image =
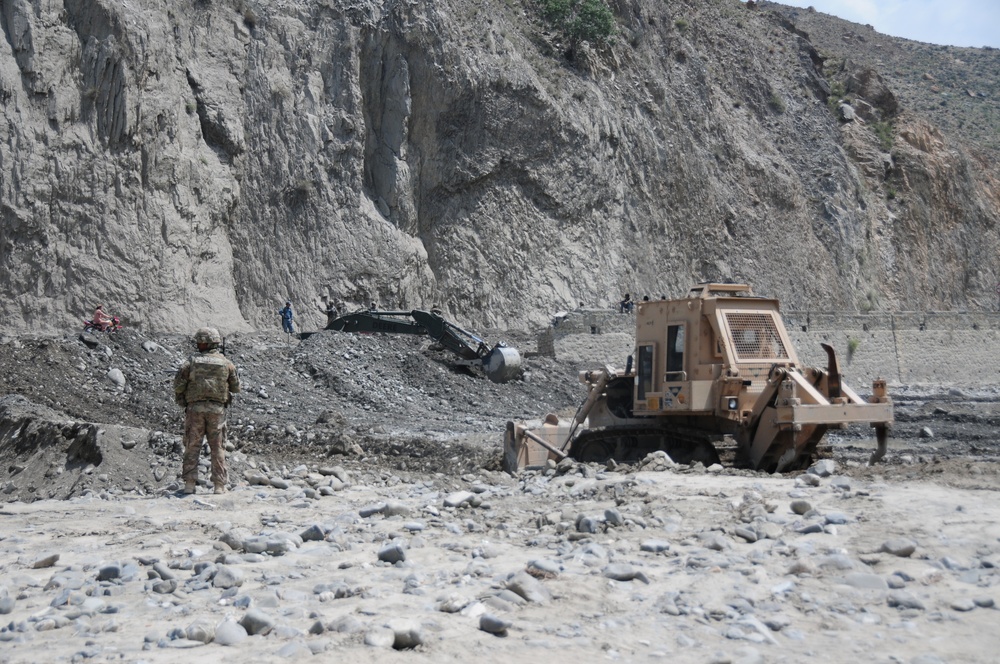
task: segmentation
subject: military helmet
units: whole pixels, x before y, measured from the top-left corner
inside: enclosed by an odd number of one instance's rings
[[[206,344],[212,346],[216,346],[220,345],[222,340],[219,332],[217,329],[209,327],[203,327],[198,329],[194,336],[194,342],[198,345]]]

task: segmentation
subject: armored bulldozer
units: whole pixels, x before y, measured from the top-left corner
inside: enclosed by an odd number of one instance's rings
[[[588,395],[569,422],[549,413],[541,422],[508,422],[504,441],[504,467],[510,472],[569,457],[583,461],[635,462],[660,449],[680,464],[700,461],[707,465],[720,461],[716,443],[736,440],[736,464],[773,473],[807,468],[827,430],[865,422],[875,428],[877,446],[868,463],[884,457],[894,410],[883,379],[873,381],[871,397],[865,400],[843,383],[834,348],[823,343],[828,359],[827,369],[802,367],[785,329],[777,300],[752,295],[749,285],[701,283],[680,299],[639,302],[636,314],[635,350],[622,371],[610,366],[579,373]]]

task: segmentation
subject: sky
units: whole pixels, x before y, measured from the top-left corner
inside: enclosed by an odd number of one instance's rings
[[[818,11],[856,23],[870,25],[880,33],[927,43],[967,47],[1000,46],[1000,0],[774,0],[786,5],[798,7],[813,7]]]

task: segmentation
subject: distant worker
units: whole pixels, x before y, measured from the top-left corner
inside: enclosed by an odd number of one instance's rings
[[[623,298],[619,303],[619,313],[631,313],[634,307],[634,302],[631,298],[630,293],[626,293]]]
[[[378,307],[376,302],[372,301],[370,304],[370,306],[369,310],[372,311],[377,311]]]
[[[643,302],[648,302],[650,301],[650,297],[648,295],[644,295],[643,298]]]
[[[339,315],[339,311],[333,300],[326,297],[328,296],[323,296],[322,299],[326,305],[318,307],[327,315],[326,327],[329,329],[333,322]]]
[[[203,438],[207,439],[211,457],[211,480],[216,494],[225,493],[228,481],[225,454],[226,432],[226,408],[231,403],[233,394],[240,392],[240,385],[235,365],[219,351],[221,336],[216,328],[204,327],[196,331],[194,341],[199,352],[189,357],[178,370],[174,379],[175,402],[185,409],[185,423],[182,474],[185,494],[195,493],[198,476],[198,467]]]
[[[98,327],[100,331],[104,331],[108,329],[109,326],[113,324],[113,317],[105,312],[104,309],[103,304],[99,304],[96,309],[92,320],[93,324]]]
[[[294,334],[293,313],[290,300],[285,302],[285,307],[278,312],[281,318],[283,331],[288,334]]]

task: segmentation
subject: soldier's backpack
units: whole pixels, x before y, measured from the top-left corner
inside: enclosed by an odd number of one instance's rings
[[[190,358],[190,369],[188,383],[185,395],[188,404],[199,401],[212,401],[225,404],[229,398],[229,388],[228,384],[229,372],[229,361],[221,355],[206,354],[202,355],[195,355]]]

